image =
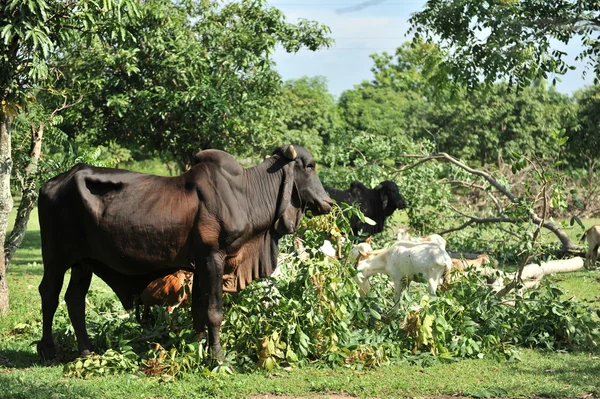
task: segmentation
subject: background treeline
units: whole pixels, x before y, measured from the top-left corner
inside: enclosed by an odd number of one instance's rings
[[[432,165],[402,174],[400,169],[413,161],[404,155],[447,152],[473,166],[504,172],[520,156],[554,165],[560,173],[566,205],[555,209],[554,215],[592,216],[600,211],[595,170],[600,154],[597,114],[599,89],[595,86],[583,89],[571,96],[560,93],[542,80],[520,88],[501,83],[468,89],[457,84],[438,84],[443,53],[438,47],[417,40],[401,45],[394,54],[373,54],[373,77],[342,93],[339,100],[329,93],[326,80],[320,76],[282,82],[270,55],[278,45],[292,52],[302,47],[313,49],[329,45],[328,28],[312,21],[287,22],[281,11],[258,2],[241,2],[224,5],[209,2],[151,0],[140,4],[135,18],[123,14],[121,29],[104,36],[74,36],[50,56],[44,66],[45,84],[30,92],[32,99],[13,122],[14,194],[19,194],[34,174],[39,183],[81,161],[107,166],[132,168],[149,172],[174,174],[189,168],[198,149],[221,148],[252,164],[283,142],[301,143],[314,154],[321,167],[320,174],[326,184],[342,188],[355,179],[372,186],[387,178],[395,179],[414,207],[432,207],[442,198],[455,194],[470,194],[469,202],[476,204],[480,194],[460,192],[455,185],[445,188],[436,183],[452,174],[447,167]],[[507,175],[516,193],[524,187],[517,173]],[[41,150],[35,159],[33,151],[37,132]],[[409,212],[412,222],[417,223],[414,209]]]

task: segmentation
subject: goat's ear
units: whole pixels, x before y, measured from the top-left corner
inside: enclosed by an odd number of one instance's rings
[[[364,242],[370,245],[371,244],[372,236],[370,236],[366,238]]]

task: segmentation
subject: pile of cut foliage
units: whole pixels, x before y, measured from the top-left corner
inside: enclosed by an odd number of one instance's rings
[[[282,242],[283,252],[281,277],[256,281],[239,293],[225,296],[225,312],[221,338],[227,355],[223,364],[215,364],[207,353],[206,343],[195,339],[189,309],[181,309],[169,316],[162,308],[154,308],[146,325],[141,327],[131,315],[126,313],[110,290],[93,289],[88,295],[87,320],[93,342],[99,353],[84,359],[76,359],[74,332],[63,305],[56,316],[59,360],[66,361],[64,368],[66,376],[86,378],[103,375],[126,374],[138,377],[149,376],[167,381],[187,373],[241,372],[282,367],[301,367],[310,363],[330,367],[368,368],[399,362],[427,365],[442,361],[489,357],[501,360],[518,359],[519,348],[539,348],[547,350],[597,350],[600,334],[600,319],[588,304],[565,298],[557,287],[544,283],[539,289],[528,291],[522,296],[498,299],[482,277],[474,273],[462,276],[434,297],[426,293],[425,285],[414,283],[402,295],[399,312],[393,315],[393,291],[386,277],[372,276],[372,288],[366,297],[360,297],[354,278],[356,272],[353,264],[327,257],[318,250],[325,237],[339,237],[339,212],[325,217],[307,219],[301,230],[309,257],[302,261],[294,252],[291,238]],[[35,340],[41,333],[39,323],[15,332],[17,336],[29,335]],[[345,242],[344,253],[348,252],[351,243]]]

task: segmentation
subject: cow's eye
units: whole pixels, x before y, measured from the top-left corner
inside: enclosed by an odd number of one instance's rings
[[[310,164],[306,166],[306,169],[310,170],[314,170],[315,169],[315,165],[314,164]]]

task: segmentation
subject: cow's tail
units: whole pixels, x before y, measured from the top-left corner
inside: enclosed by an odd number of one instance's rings
[[[582,235],[579,241],[581,243],[583,242],[586,237],[586,236],[590,229],[589,229],[585,231]]]

